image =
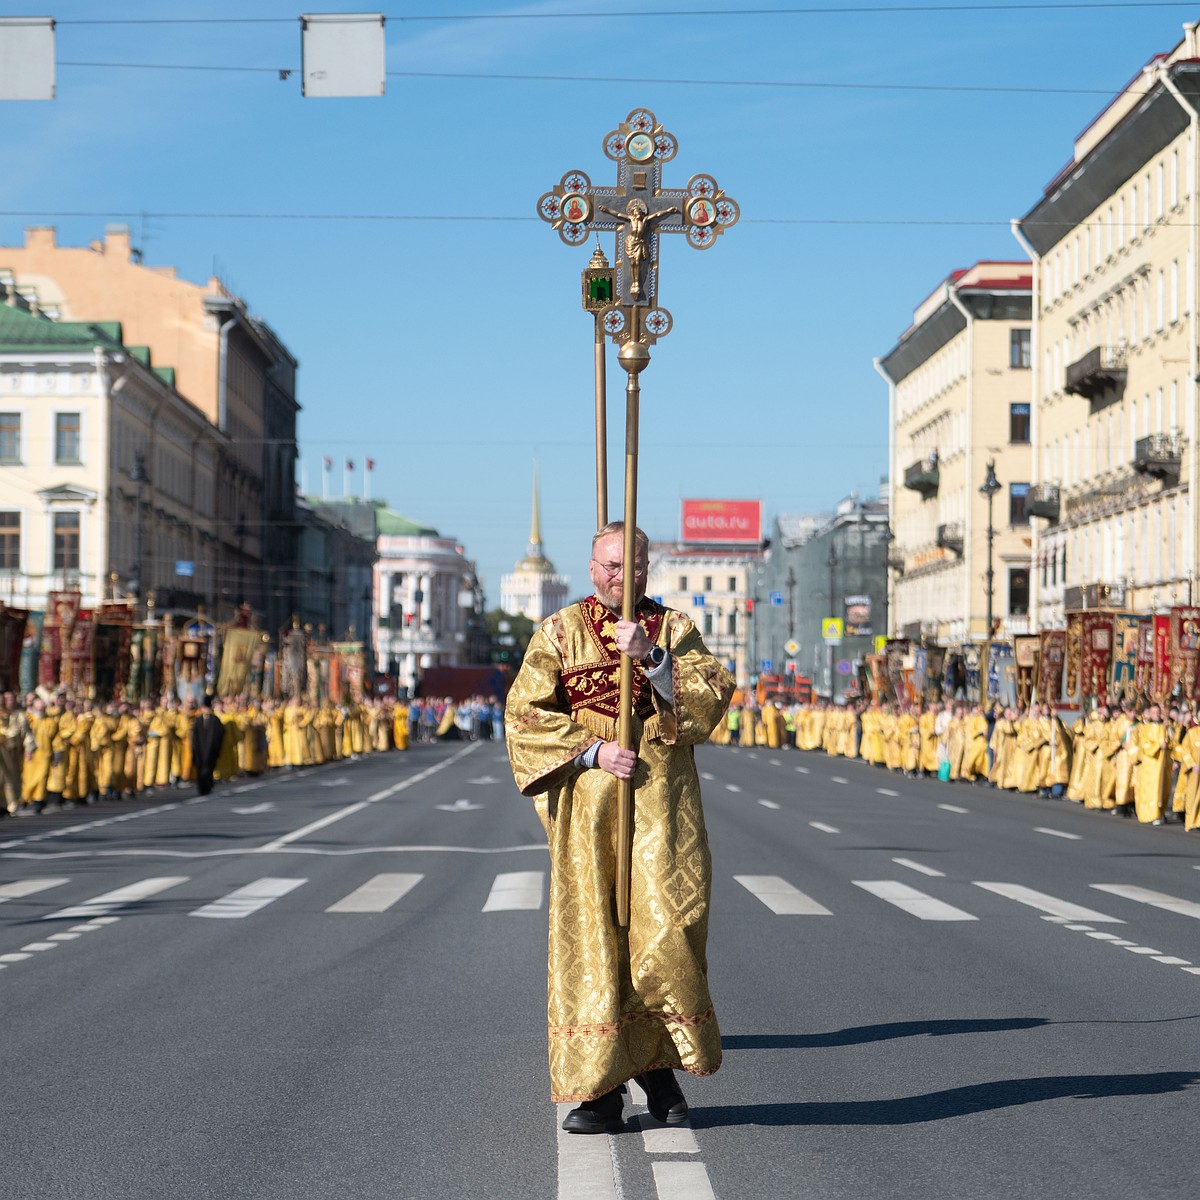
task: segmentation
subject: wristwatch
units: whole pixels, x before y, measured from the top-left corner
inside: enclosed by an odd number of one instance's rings
[[[665,652],[660,646],[653,646],[647,656],[642,660],[643,664],[649,664],[650,669],[656,669],[662,664],[665,658]]]

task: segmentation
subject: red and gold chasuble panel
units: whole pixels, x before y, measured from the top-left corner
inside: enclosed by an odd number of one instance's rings
[[[588,711],[615,721],[620,717],[619,695],[620,653],[615,646],[614,631],[618,616],[612,612],[594,595],[579,603],[579,609],[588,636],[600,655],[600,659],[577,667],[563,667],[561,678],[573,719],[577,719],[581,712]],[[644,721],[654,714],[652,688],[640,664],[635,662],[633,668],[633,696],[635,713]],[[643,599],[636,612],[636,619],[652,643],[657,644],[662,627],[664,610],[652,601]]]

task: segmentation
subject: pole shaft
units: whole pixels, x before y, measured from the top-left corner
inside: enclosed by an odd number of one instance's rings
[[[606,365],[604,332],[601,318],[598,313],[595,318],[595,346],[594,350],[595,380],[596,474],[597,529],[603,528],[608,522],[607,469],[606,388]]]
[[[635,619],[637,581],[635,572],[636,550],[638,437],[640,389],[637,372],[629,371],[626,392],[626,423],[622,619],[629,622]],[[625,929],[629,926],[631,861],[632,855],[633,780],[620,780],[618,790],[615,879],[617,925]],[[622,655],[620,663],[618,740],[622,749],[633,749],[633,663],[628,655]]]

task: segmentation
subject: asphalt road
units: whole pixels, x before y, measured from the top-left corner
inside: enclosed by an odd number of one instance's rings
[[[544,1065],[546,848],[530,804],[517,795],[499,745],[437,746],[237,783],[200,800],[191,790],[0,824],[0,1196],[99,1200],[447,1198],[598,1200],[1021,1198],[1152,1200],[1193,1194],[1200,1044],[1200,835],[1109,818],[1069,804],[893,775],[824,755],[707,747],[699,750],[715,869],[709,963],[727,1059],[716,1077],[683,1082],[694,1112],[690,1128],[663,1130],[634,1102],[625,1133],[597,1139],[559,1134]]]

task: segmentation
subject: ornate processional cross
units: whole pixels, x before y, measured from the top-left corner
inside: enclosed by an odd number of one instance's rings
[[[737,203],[725,195],[711,175],[695,174],[684,189],[661,188],[662,165],[676,157],[678,143],[648,109],[638,108],[603,139],[604,154],[618,164],[616,187],[593,187],[587,173],[569,170],[555,187],[538,198],[538,212],[569,246],[582,245],[594,231],[614,231],[617,235],[616,269],[610,269],[599,248],[584,276],[584,308],[596,315],[596,353],[598,370],[603,361],[603,333],[619,345],[618,359],[627,374],[623,563],[633,563],[636,550],[639,376],[650,360],[649,347],[671,330],[672,315],[658,303],[658,254],[660,234],[682,233],[694,248],[705,249],[741,216]],[[619,927],[629,926],[633,811],[633,782],[619,780],[616,818],[615,915]],[[632,659],[621,654],[618,740],[622,749],[633,749]],[[603,496],[603,385],[597,376],[597,457],[598,495]],[[634,587],[622,587],[622,621],[635,620]]]
[[[591,298],[612,341],[622,345],[632,339],[648,346],[669,332],[673,321],[668,310],[658,305],[658,251],[660,234],[683,233],[691,246],[701,250],[712,246],[723,231],[737,222],[741,213],[736,202],[724,194],[710,174],[695,174],[684,188],[662,188],[662,165],[675,157],[679,144],[648,109],[638,108],[603,139],[604,154],[618,164],[616,187],[594,187],[585,171],[568,171],[553,189],[539,197],[538,212],[569,246],[582,245],[594,231],[617,231],[616,272],[610,295],[603,295],[604,279]]]

